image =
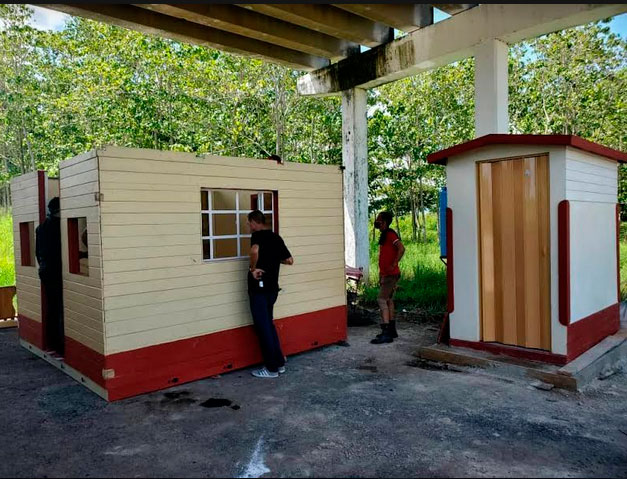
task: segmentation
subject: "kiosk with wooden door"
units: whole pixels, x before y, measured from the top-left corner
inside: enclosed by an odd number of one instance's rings
[[[618,329],[620,292],[619,265],[619,209],[617,203],[617,163],[627,161],[627,154],[569,135],[495,135],[485,136],[431,155],[428,162],[446,165],[448,202],[447,209],[447,247],[448,303],[451,345],[480,349],[564,365]]]

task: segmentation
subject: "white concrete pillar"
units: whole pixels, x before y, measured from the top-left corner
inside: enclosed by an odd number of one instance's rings
[[[475,50],[475,136],[479,137],[490,133],[509,133],[508,98],[508,44],[499,40],[491,39],[478,45]]]
[[[364,277],[368,278],[369,262],[368,207],[368,168],[367,145],[367,90],[355,88],[342,92],[342,156],[344,168],[344,221],[345,243],[345,260],[347,265],[355,267],[363,267]]]

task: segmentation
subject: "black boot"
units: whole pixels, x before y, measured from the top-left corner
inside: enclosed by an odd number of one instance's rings
[[[393,342],[393,338],[390,333],[390,328],[388,324],[383,324],[381,325],[382,329],[382,333],[375,338],[376,339],[371,340],[371,344],[378,344],[389,343]]]
[[[396,320],[390,320],[389,327],[390,336],[393,338],[398,338],[398,334],[396,328]]]

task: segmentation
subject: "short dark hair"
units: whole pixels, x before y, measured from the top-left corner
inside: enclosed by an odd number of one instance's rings
[[[249,221],[253,221],[259,224],[265,225],[265,215],[259,210],[252,210],[248,215],[248,219]]]
[[[387,211],[382,211],[384,212],[380,212],[379,215],[380,216],[382,220],[386,222],[389,227],[392,223],[394,216],[391,212]]]
[[[56,213],[60,211],[60,202],[59,197],[54,197],[49,201],[48,205],[48,209],[51,214],[52,214]]]

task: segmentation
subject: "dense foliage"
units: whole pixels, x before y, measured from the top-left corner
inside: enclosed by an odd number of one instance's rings
[[[275,152],[291,162],[341,163],[341,115],[339,98],[305,98],[296,94],[295,81],[299,72],[197,46],[184,44],[74,17],[59,32],[41,31],[27,25],[32,11],[25,5],[1,4],[0,15],[0,206],[8,203],[6,183],[10,177],[41,167],[54,175],[60,161],[101,144],[215,153],[220,155],[258,157]],[[426,165],[426,155],[474,136],[474,60],[470,59],[369,91],[369,149],[371,209],[389,208],[400,214],[410,214],[413,238],[427,241],[426,212],[435,208],[438,188],[445,183],[443,169]],[[623,148],[627,143],[627,105],[624,93],[627,89],[626,43],[601,22],[548,35],[510,48],[510,115],[512,132],[539,133],[574,133],[612,147]],[[626,199],[625,175],[621,175],[621,203]]]

